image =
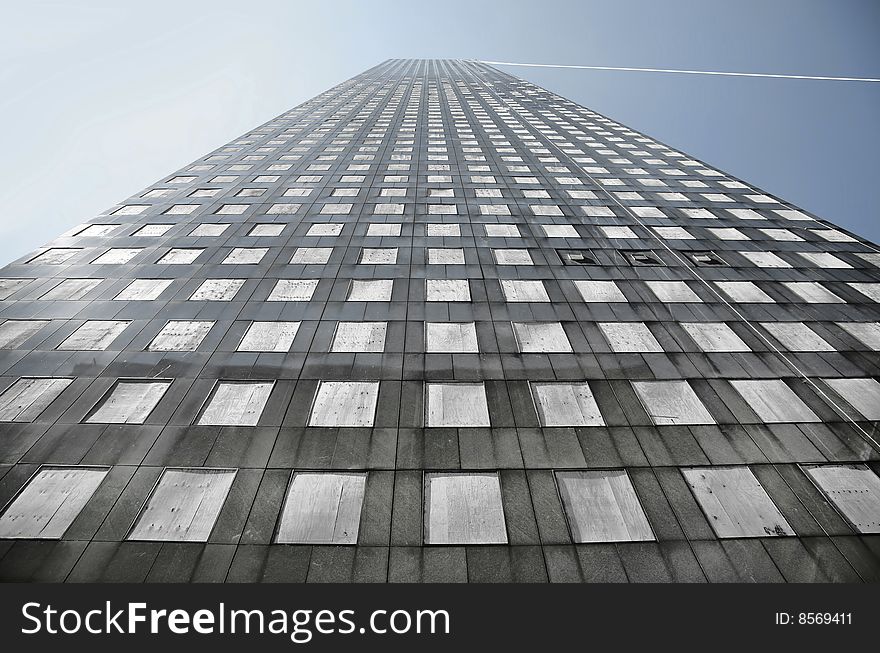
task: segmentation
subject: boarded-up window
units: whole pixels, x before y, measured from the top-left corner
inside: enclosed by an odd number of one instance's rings
[[[378,396],[379,382],[322,381],[318,387],[309,420],[309,426],[322,427],[369,427],[373,425]]]
[[[651,528],[627,473],[622,470],[557,472],[557,481],[571,530],[573,541],[577,543],[631,541],[643,541],[655,539]]]
[[[0,348],[5,349],[13,349],[21,345],[50,322],[46,320],[8,320],[0,324]]]
[[[880,323],[876,322],[866,322],[862,323],[854,322],[838,322],[837,325],[871,349],[876,351],[880,351]]]
[[[880,534],[880,477],[865,465],[818,465],[804,467],[807,473],[821,490],[858,532],[868,534]]]
[[[195,351],[214,325],[214,321],[184,321],[176,320],[168,322],[154,339],[149,346],[149,351]]]
[[[532,265],[534,264],[529,252],[527,249],[494,249],[493,252],[495,259],[497,265]]]
[[[343,228],[343,224],[328,224],[312,224],[306,234],[307,236],[326,237],[334,237],[339,235]]]
[[[19,290],[28,285],[34,279],[24,279],[18,278],[16,279],[10,278],[0,279],[0,301],[8,299]]]
[[[450,302],[471,301],[470,289],[468,280],[440,280],[430,279],[426,281],[426,299],[430,302]]]
[[[795,422],[817,422],[821,421],[797,395],[781,380],[734,380],[730,383],[756,413],[759,419],[766,423]]]
[[[645,281],[650,289],[661,302],[682,303],[702,301],[684,281]]]
[[[144,250],[137,248],[115,248],[109,250],[91,262],[94,264],[125,264],[129,262],[138,254]]]
[[[104,350],[126,329],[130,322],[126,321],[110,321],[95,320],[85,322],[56,348],[62,350],[77,350],[81,351],[94,350]]]
[[[32,259],[27,262],[30,264],[41,264],[58,265],[62,264],[83,250],[74,248],[52,248],[44,251]]]
[[[71,379],[57,378],[21,378],[14,383],[0,395],[0,422],[32,422],[60,395],[62,391],[72,383]]]
[[[118,381],[111,391],[85,421],[91,423],[130,423],[139,424],[144,422],[170,386],[171,381],[146,381],[133,380],[129,381]]]
[[[228,224],[204,223],[197,226],[189,235],[193,237],[217,237],[223,234],[229,226]]]
[[[644,353],[657,352],[662,352],[663,348],[659,344],[646,324],[639,322],[615,322],[611,323],[599,323],[598,325],[613,351],[621,353],[630,353],[640,352]]]
[[[431,353],[437,352],[456,353],[479,353],[475,324],[471,322],[463,323],[427,322],[425,326],[426,332],[426,352]]]
[[[714,424],[715,422],[711,415],[686,381],[637,381],[632,384],[652,421],[657,425],[706,424]]]
[[[393,264],[397,262],[397,256],[398,252],[397,248],[363,248],[361,252],[360,261],[361,264]]]
[[[465,257],[463,249],[451,248],[428,248],[427,253],[427,260],[428,264],[437,265],[461,265],[465,264]]]
[[[40,297],[41,300],[65,300],[72,301],[81,299],[102,282],[102,279],[66,279]]]
[[[815,282],[783,282],[783,285],[791,291],[800,299],[808,303],[845,303],[845,301],[819,283]]]
[[[283,279],[278,281],[268,297],[268,301],[309,301],[318,285],[318,280]]]
[[[347,301],[378,301],[380,302],[391,301],[393,285],[393,280],[352,280],[346,300]]]
[[[165,289],[171,285],[174,280],[156,279],[137,279],[133,281],[114,298],[114,300],[121,301],[149,301],[157,299]]]
[[[752,282],[728,282],[718,281],[714,283],[731,301],[745,303],[774,303],[774,300],[756,285]]]
[[[383,322],[339,322],[331,348],[332,352],[380,352],[384,351],[387,323]]]
[[[357,541],[366,481],[366,473],[295,472],[292,478],[283,509],[276,542],[285,543],[354,545]]]
[[[833,347],[805,324],[798,322],[761,322],[761,326],[777,340],[783,348],[793,352],[810,351],[834,351]]]
[[[106,468],[78,467],[42,467],[11,503],[0,518],[0,538],[60,539],[76,518],[97,489],[107,472]]]
[[[288,352],[298,331],[301,322],[254,322],[249,327],[238,347],[238,351],[265,352]]]
[[[200,286],[191,296],[189,300],[196,301],[231,301],[244,284],[245,279],[206,279]]]
[[[275,237],[281,235],[285,227],[285,224],[282,223],[278,224],[259,224],[254,226],[248,234],[249,236],[256,237]]]
[[[272,382],[219,382],[215,388],[213,394],[198,421],[198,425],[226,425],[253,426],[257,424],[274,385]]]
[[[224,264],[258,264],[266,254],[269,248],[234,248],[221,263]]]
[[[506,302],[550,302],[549,296],[542,281],[540,280],[501,280],[501,286]]]
[[[880,382],[872,378],[839,378],[835,379],[823,379],[826,383],[860,413],[867,420],[880,420]]]
[[[333,248],[323,248],[301,247],[296,249],[290,261],[291,264],[326,264],[332,252]]]
[[[604,422],[588,384],[584,383],[569,384],[565,383],[532,383],[531,385],[541,426],[553,427],[602,426]]]
[[[134,540],[203,542],[208,539],[228,494],[236,474],[235,470],[203,469],[165,469],[127,539]]]
[[[574,280],[574,284],[584,302],[627,302],[626,298],[614,281],[598,281]]]
[[[427,383],[426,387],[425,414],[425,423],[427,427],[490,427],[490,420],[485,390],[483,383]]]
[[[160,264],[184,265],[193,263],[205,249],[177,248],[172,248],[156,262]]]
[[[748,537],[760,537],[794,535],[791,528],[751,471],[746,467],[683,468],[682,472],[695,497],[705,513],[718,538]]]
[[[425,475],[425,544],[504,544],[508,542],[498,473],[482,473],[429,473]]]
[[[681,323],[682,327],[690,336],[701,350],[708,352],[742,352],[751,350],[726,323]]]
[[[512,324],[519,351],[525,353],[564,353],[571,352],[572,348],[562,324],[558,322],[534,322],[522,323],[514,322]]]

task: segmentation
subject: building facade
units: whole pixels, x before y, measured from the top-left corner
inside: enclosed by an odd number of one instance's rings
[[[527,581],[876,581],[880,576],[880,356],[880,253],[875,245],[602,115],[481,63],[456,60],[389,60],[337,86],[196,161],[0,271],[0,579],[59,581]]]

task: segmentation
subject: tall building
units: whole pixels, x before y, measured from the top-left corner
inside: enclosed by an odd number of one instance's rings
[[[880,576],[880,356],[880,253],[875,245],[643,134],[523,80],[473,61],[392,59],[352,78],[181,169],[0,271],[0,575],[2,579],[172,581],[877,581]]]

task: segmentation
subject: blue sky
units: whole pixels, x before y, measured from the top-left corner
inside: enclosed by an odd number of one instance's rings
[[[304,2],[274,0],[165,2],[0,0],[4,26],[0,39],[0,264],[8,263],[238,135],[372,65],[391,57],[447,57],[514,61],[880,77],[880,4],[874,0],[792,0],[540,1],[446,0],[442,3],[385,0]],[[648,134],[872,240],[880,242],[880,223],[874,195],[878,185],[876,155],[880,148],[880,84],[701,77],[608,72],[510,68],[506,69]]]

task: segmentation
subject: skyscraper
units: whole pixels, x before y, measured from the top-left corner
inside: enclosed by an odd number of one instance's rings
[[[875,245],[662,143],[521,79],[473,61],[393,59],[350,79],[183,168],[0,271],[0,575],[3,579],[173,581],[876,581],[880,575],[880,382],[880,253]]]

